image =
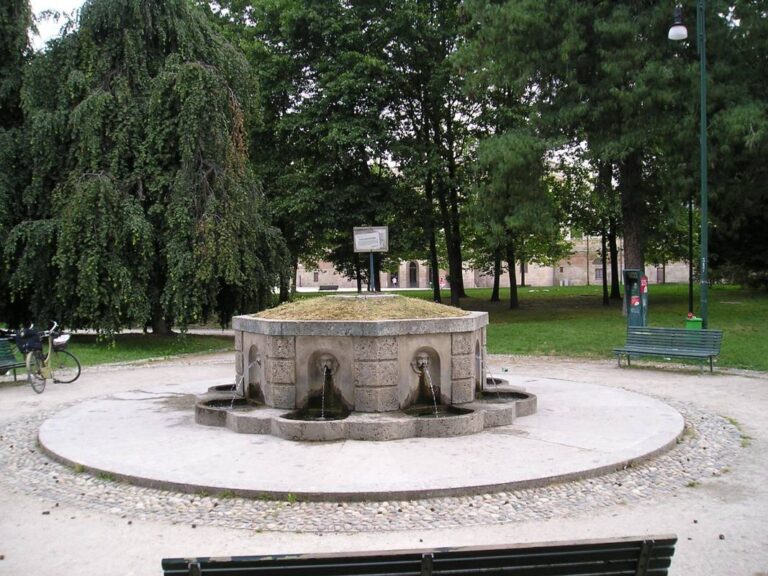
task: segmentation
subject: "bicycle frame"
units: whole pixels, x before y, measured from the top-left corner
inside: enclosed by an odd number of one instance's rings
[[[40,351],[41,364],[39,368],[40,375],[46,380],[52,380],[53,374],[52,361],[51,363],[54,351],[54,335],[59,324],[54,320],[52,329],[40,333],[42,337],[47,337],[48,341],[48,349],[47,354],[43,355],[42,351]],[[31,363],[35,351],[32,351],[27,354],[26,362],[28,372],[32,368]]]

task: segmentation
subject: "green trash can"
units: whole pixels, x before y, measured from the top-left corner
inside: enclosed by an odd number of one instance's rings
[[[685,327],[688,330],[702,330],[702,319],[695,316],[690,315],[686,318]]]

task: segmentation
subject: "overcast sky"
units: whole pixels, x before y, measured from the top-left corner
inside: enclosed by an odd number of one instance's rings
[[[31,0],[31,6],[33,13],[36,17],[41,12],[45,10],[52,10],[69,13],[78,8],[83,4],[84,0]],[[37,21],[38,36],[32,36],[32,44],[37,51],[42,48],[47,40],[59,35],[60,28],[64,25],[65,19],[57,22],[51,20],[41,21]]]

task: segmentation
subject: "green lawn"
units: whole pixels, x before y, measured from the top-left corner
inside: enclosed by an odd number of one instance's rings
[[[493,354],[548,355],[613,359],[612,347],[623,344],[626,328],[626,318],[622,316],[620,302],[614,302],[608,307],[602,306],[601,286],[582,287],[519,288],[520,309],[508,310],[508,290],[501,290],[502,302],[489,303],[490,289],[468,289],[468,298],[462,300],[462,309],[489,311],[488,351]],[[709,327],[724,330],[723,348],[718,362],[719,366],[768,371],[768,293],[747,290],[732,286],[712,286],[709,292]],[[95,336],[75,334],[68,347],[86,365],[140,360],[181,355],[233,350],[232,337],[192,335],[161,337],[142,334],[124,334],[116,336],[113,341],[99,339]],[[683,327],[687,311],[687,285],[650,285],[649,290],[649,322],[650,326]],[[431,291],[401,291],[403,295],[431,300]],[[300,294],[301,298],[317,296],[317,294]],[[448,302],[449,294],[444,290],[444,301]],[[698,293],[694,299],[698,308]]]
[[[104,340],[92,335],[74,334],[71,339],[67,349],[76,355],[83,365],[136,361],[145,359],[234,350],[232,337],[218,336],[186,335],[182,336],[156,336],[149,334],[122,334],[115,336],[114,340]]]
[[[626,328],[626,318],[621,315],[621,302],[614,302],[608,307],[602,306],[602,290],[600,286],[542,288],[524,287],[519,289],[520,309],[508,309],[508,290],[502,290],[500,303],[490,303],[490,289],[467,289],[468,298],[462,300],[462,309],[489,311],[488,352],[499,354],[552,355],[613,359],[612,347],[623,344]],[[718,365],[723,366],[768,371],[768,293],[748,290],[733,286],[712,286],[709,291],[709,327],[724,330],[723,346]],[[687,285],[649,285],[649,325],[663,327],[684,327],[687,310]],[[404,294],[430,299],[431,291],[418,291]],[[695,308],[698,308],[698,292],[695,293]]]

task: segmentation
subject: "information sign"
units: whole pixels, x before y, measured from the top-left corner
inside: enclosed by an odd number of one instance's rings
[[[353,228],[354,246],[354,252],[388,252],[388,226],[381,226],[379,227],[357,227]]]

